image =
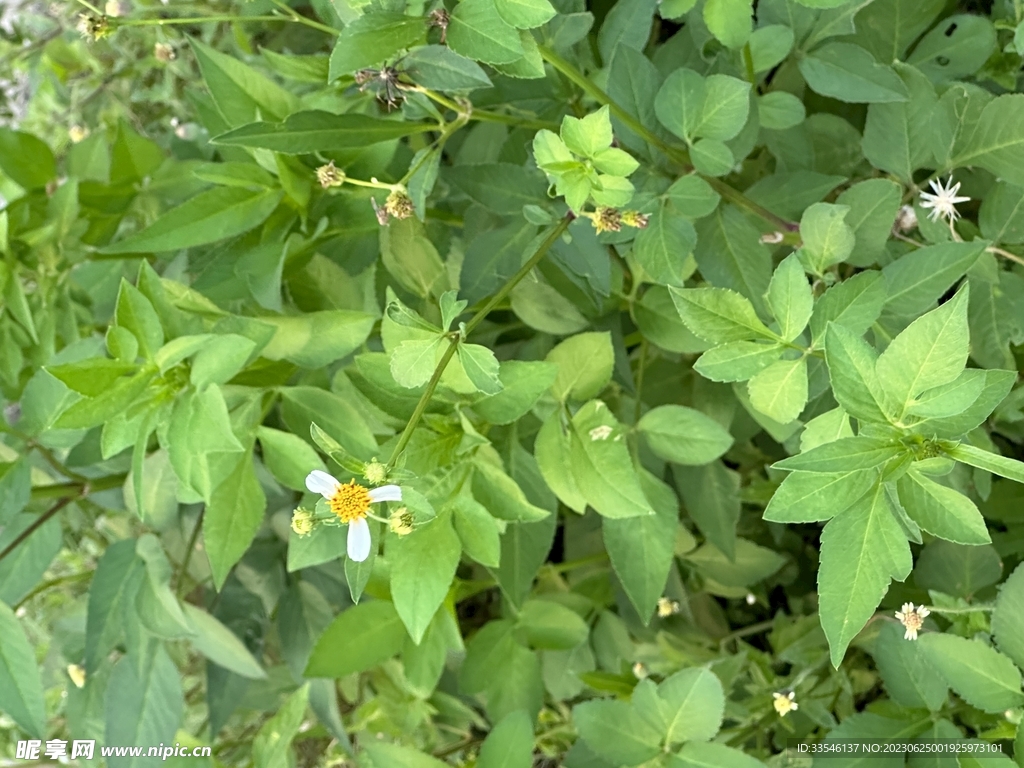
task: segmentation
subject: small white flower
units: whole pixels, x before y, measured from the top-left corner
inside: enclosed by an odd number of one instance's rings
[[[613,433],[613,427],[606,425],[601,425],[590,430],[589,434],[591,441],[605,440]]]
[[[960,182],[953,184],[951,175],[945,185],[937,180],[930,181],[930,186],[935,193],[921,192],[921,207],[932,210],[928,217],[933,221],[937,221],[940,216],[951,222],[960,216],[955,208],[955,204],[970,201],[969,197],[956,195],[960,187]]]
[[[349,558],[356,562],[365,561],[369,555],[371,544],[371,535],[366,518],[370,513],[370,504],[389,501],[401,501],[402,497],[401,487],[394,485],[385,485],[371,490],[352,481],[343,484],[326,472],[314,469],[306,478],[305,485],[310,492],[321,494],[328,502],[332,513],[337,516],[340,522],[348,524],[347,549]]]
[[[921,606],[915,607],[913,603],[905,603],[900,611],[895,612],[895,616],[906,629],[904,637],[908,640],[916,640],[918,636],[918,632],[922,628],[924,620],[931,612],[925,607]]]
[[[751,606],[755,604],[757,600],[756,596],[752,593],[748,593],[745,598],[746,603]]]
[[[910,232],[918,227],[918,222],[916,212],[913,206],[909,205],[904,205],[899,210],[895,222],[894,228],[898,231],[904,233]]]
[[[649,673],[645,665],[641,662],[636,662],[633,666],[632,670],[634,675],[637,679],[642,680],[648,677]]]
[[[773,693],[773,706],[779,715],[783,717],[790,712],[798,710],[799,706],[795,699],[795,692],[791,691],[787,694],[778,692]]]
[[[666,618],[680,612],[680,606],[679,602],[663,596],[657,602],[657,613],[660,618]]]

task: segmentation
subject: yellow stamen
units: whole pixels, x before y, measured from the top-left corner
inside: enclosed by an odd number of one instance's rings
[[[368,489],[358,484],[354,481],[344,484],[340,484],[334,494],[328,501],[331,511],[344,523],[349,523],[359,519],[365,518],[370,509],[371,499]]]

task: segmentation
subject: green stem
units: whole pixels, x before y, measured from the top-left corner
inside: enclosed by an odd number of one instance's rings
[[[559,127],[557,123],[547,121],[524,118],[483,109],[479,109],[469,104],[462,105],[435,91],[418,86],[402,86],[407,90],[421,93],[442,106],[464,116],[469,120],[475,120],[485,122],[493,122],[533,129],[546,129],[558,131]]]
[[[947,608],[932,606],[924,606],[929,612],[942,615],[965,615],[980,612],[991,612],[995,610],[995,605],[986,604],[964,608]]]
[[[718,644],[720,648],[724,647],[728,642],[765,631],[773,628],[774,624],[774,620],[767,620],[738,630],[723,637]]]
[[[89,493],[112,489],[123,485],[128,473],[120,473],[82,482],[73,482],[39,486],[32,489],[31,496],[32,501],[38,500],[69,497],[67,498],[84,497]]]
[[[546,46],[539,46],[541,56],[568,79],[597,101],[608,106],[613,114],[632,131],[667,155],[671,159],[684,166],[688,172],[692,169],[688,152],[680,147],[673,147],[651,131],[618,104],[606,93],[570,63]],[[778,216],[750,199],[720,179],[700,174],[703,179],[725,199],[759,217],[783,232],[794,232],[799,230],[799,225]]]
[[[138,19],[116,20],[116,27],[143,26],[194,25],[212,22],[259,22],[264,21],[293,22],[293,19],[275,15],[244,16],[230,15],[212,15],[208,16],[161,19]]]
[[[336,36],[340,34],[338,30],[303,16],[289,6],[281,0],[271,0],[275,5],[288,15],[293,22],[302,24],[309,27],[328,34],[332,36]]]
[[[56,502],[51,508],[41,515],[23,531],[2,551],[0,551],[0,562],[35,532],[39,528],[54,516],[62,509],[73,501],[75,497],[68,496]]]
[[[182,563],[178,571],[175,588],[175,593],[182,598],[181,590],[187,578],[190,561],[193,553],[195,549],[199,534],[201,530],[205,511],[205,507],[200,512],[198,516],[194,527],[189,539]]]
[[[505,284],[464,326],[464,332],[467,337],[486,317],[490,312],[504,300],[513,289],[540,261],[550,248],[565,231],[573,219],[570,213],[547,236],[530,259]],[[435,391],[446,368],[456,351],[461,340],[457,333],[451,339],[448,347],[439,361],[408,423],[400,436],[387,465],[387,470],[392,470],[407,446]]]
[[[89,570],[49,580],[38,585],[17,603],[11,609],[16,611],[22,606],[38,595],[54,587],[86,580],[91,579],[96,571]]]

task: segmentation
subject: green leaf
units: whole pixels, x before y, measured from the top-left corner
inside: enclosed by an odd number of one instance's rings
[[[115,666],[108,682],[105,711],[105,739],[107,744],[147,744],[170,743],[174,736],[182,716],[183,698],[178,671],[162,646],[158,646],[151,662],[142,670],[137,669],[131,657],[124,657]],[[146,758],[128,757],[124,759],[113,758],[107,762],[113,768],[142,767],[148,762]]]
[[[679,178],[665,193],[665,197],[679,213],[688,218],[695,220],[711,214],[717,207],[721,198],[703,178],[696,174],[689,174]]]
[[[705,79],[691,69],[679,68],[668,76],[655,98],[655,111],[660,122],[677,136],[689,142],[700,137],[722,141],[733,138],[739,134],[746,122],[749,111],[749,84],[725,75],[712,75]]]
[[[699,411],[680,405],[663,405],[648,411],[637,424],[637,429],[643,434],[654,453],[668,461],[686,465],[701,465],[710,463],[725,453],[733,443],[733,438],[717,421]]]
[[[887,309],[901,316],[910,317],[929,310],[935,302],[978,261],[986,245],[985,241],[975,241],[970,243],[943,243],[918,249],[885,266],[882,271],[888,290]]]
[[[204,655],[213,662],[243,677],[254,679],[264,679],[267,675],[258,662],[247,649],[240,639],[217,619],[208,613],[188,603],[183,603],[186,617],[196,635],[190,639],[193,645]]]
[[[975,124],[977,129],[968,134],[969,139],[946,165],[951,168],[976,165],[988,170],[1005,180],[1018,185],[1024,184],[1024,136],[1016,129],[1024,115],[1024,94],[1011,94],[997,97],[985,105]]]
[[[793,95],[783,91],[775,91],[760,96],[757,101],[758,117],[761,127],[774,130],[785,130],[800,124],[806,118],[806,111],[802,101]]]
[[[373,768],[443,768],[447,764],[418,750],[396,744],[384,743],[369,743],[363,748],[373,762]]]
[[[204,79],[219,113],[232,128],[263,116],[273,120],[282,119],[298,109],[298,98],[235,57],[218,51],[194,38],[189,40]]]
[[[678,525],[678,501],[671,488],[643,470],[639,475],[641,486],[655,511],[655,515],[623,519],[603,518],[601,522],[603,538],[612,566],[628,597],[645,623],[650,619],[658,600],[662,597],[673,559],[673,546]]]
[[[414,642],[418,645],[449,590],[461,555],[461,542],[452,525],[451,515],[443,513],[432,521],[417,528],[407,536],[388,538],[386,552],[391,568],[391,590],[395,608]]]
[[[135,539],[126,539],[110,545],[100,559],[89,589],[84,658],[86,671],[91,674],[97,670],[102,662],[123,636],[125,611],[134,599],[143,570],[143,562],[135,557]]]
[[[33,588],[40,580],[61,549],[61,520],[52,518],[32,533],[29,527],[39,521],[37,515],[26,512],[16,516],[4,528],[0,536],[0,552],[13,544],[16,538],[23,534],[28,534],[28,538],[0,562],[0,601],[16,606]]]
[[[658,695],[663,701],[666,721],[665,744],[672,745],[687,741],[709,741],[719,732],[724,714],[725,697],[722,685],[717,676],[706,667],[681,670],[662,681],[658,686]]]
[[[1019,565],[1001,586],[996,601],[996,605],[991,618],[993,636],[1001,651],[1015,661],[1018,667],[1024,667],[1024,566]]]
[[[701,574],[727,587],[748,587],[773,575],[786,563],[786,558],[773,550],[760,546],[744,538],[736,538],[735,558],[729,559],[721,550],[709,543],[705,543],[697,550],[684,556],[686,561],[694,565]]]
[[[447,35],[447,43],[455,52],[472,59],[490,64],[508,64],[523,56],[524,50],[516,29],[503,20],[493,0],[464,0],[451,12]]]
[[[133,404],[155,377],[155,371],[150,368],[145,368],[129,378],[122,377],[96,397],[81,399],[62,412],[53,424],[55,428],[67,429],[90,428],[100,425],[123,411],[127,404]]]
[[[216,585],[218,589],[222,586],[231,569],[245,553],[263,522],[266,503],[266,498],[257,478],[252,458],[245,455],[214,489],[203,519],[203,533],[205,548]]]
[[[938,308],[919,317],[895,338],[877,360],[876,369],[879,385],[894,407],[897,418],[902,418],[915,397],[924,391],[952,381],[963,371],[968,356],[969,334],[967,315],[968,297],[967,285],[950,300]]]
[[[575,481],[587,503],[603,516],[615,518],[625,518],[655,514],[642,490],[624,438],[624,430],[604,403],[596,400],[588,403],[579,410],[572,419],[572,435],[570,451],[570,464]]]
[[[45,188],[48,183],[56,177],[56,165],[53,153],[46,143],[32,134],[13,130],[6,128],[0,128],[0,170],[16,184],[28,190]]]
[[[759,411],[781,424],[786,424],[795,420],[804,409],[808,398],[807,365],[805,356],[792,360],[781,360],[770,365],[749,380],[748,389],[752,405]]]
[[[283,122],[254,122],[214,137],[211,141],[217,145],[267,149],[286,154],[303,154],[355,149],[437,129],[434,124],[383,119],[354,113],[342,114],[313,110],[290,113]]]
[[[540,471],[546,483],[562,503],[579,514],[583,514],[586,508],[587,502],[574,477],[569,459],[572,437],[571,428],[568,432],[563,431],[561,415],[556,411],[544,422],[535,440],[535,457]]]
[[[748,299],[734,291],[722,288],[670,289],[670,293],[681,318],[693,333],[711,342],[718,343],[752,339],[760,337],[775,341],[777,337],[758,318],[753,306]]]
[[[885,281],[878,271],[864,271],[831,287],[817,300],[809,323],[812,336],[818,346],[824,346],[826,328],[830,322],[843,326],[855,336],[860,336],[878,319],[886,299]]]
[[[45,738],[47,721],[41,679],[33,650],[24,631],[12,610],[0,600],[0,710],[10,716],[19,727],[34,738]]]
[[[997,47],[997,34],[992,22],[987,17],[970,14],[956,14],[945,18],[917,43],[907,61],[916,67],[933,82],[942,83],[972,75],[980,69]]]
[[[495,7],[499,16],[508,24],[519,29],[531,29],[543,25],[556,16],[556,9],[546,0],[495,0]]]
[[[578,334],[563,341],[548,353],[545,361],[558,365],[558,371],[551,390],[559,400],[588,400],[598,395],[609,384],[614,364],[614,356],[610,334],[606,332],[592,332]]]
[[[906,707],[938,711],[947,700],[947,686],[944,679],[923,653],[918,652],[915,644],[906,640],[902,628],[895,623],[886,621],[882,623],[878,637],[871,652],[890,697],[899,704]]]
[[[517,482],[507,475],[503,470],[484,459],[480,459],[473,464],[472,489],[474,497],[487,508],[490,513],[499,519],[511,522],[533,522],[549,517],[549,511],[534,505],[529,501]]]
[[[705,352],[694,364],[694,370],[705,378],[718,382],[745,381],[777,361],[784,348],[779,344],[764,343],[749,341],[733,341],[715,347]]]
[[[904,534],[890,508],[883,484],[879,482],[862,501],[838,514],[825,527],[821,536],[821,551],[818,578],[819,613],[822,626],[828,639],[832,664],[837,669],[850,643],[871,617],[887,591],[891,579],[904,580],[912,568],[912,556]]]
[[[305,673],[307,677],[325,677],[338,678],[358,672],[367,671],[400,652],[407,638],[405,627],[394,606],[389,601],[363,601],[346,609],[336,617],[319,638],[310,657]]]
[[[402,341],[390,354],[390,371],[396,382],[405,388],[416,388],[426,384],[433,374],[442,352],[442,347],[445,337],[438,334],[430,339]]]
[[[252,745],[253,768],[274,768],[278,766],[291,764],[292,760],[290,745],[299,732],[306,714],[309,696],[309,685],[303,685],[288,697],[272,717],[266,720],[255,735]]]
[[[821,275],[830,267],[843,261],[852,253],[855,243],[855,235],[852,228],[844,221],[849,209],[845,206],[822,203],[815,203],[806,209],[800,222],[800,234],[804,244],[799,252],[802,261],[814,274]]]
[[[595,753],[618,765],[637,765],[653,758],[660,752],[661,735],[643,720],[628,703],[622,701],[596,700],[576,705],[573,709],[573,720],[579,735]]]
[[[999,581],[1002,575],[1002,562],[996,549],[990,545],[961,545],[935,538],[922,551],[915,566],[914,581],[919,587],[930,590],[937,590],[947,595],[971,599],[977,592]]]
[[[748,40],[752,68],[755,73],[764,73],[783,61],[792,49],[794,41],[794,32],[790,27],[782,24],[766,24],[755,29]]]
[[[326,467],[314,449],[304,440],[293,434],[260,425],[257,432],[262,450],[263,461],[274,477],[286,487],[299,491],[305,491],[305,477],[314,469],[326,470]]]
[[[283,193],[278,190],[255,191],[239,187],[217,187],[201,193],[169,211],[148,227],[101,249],[100,253],[111,254],[171,251],[208,244],[245,233],[266,220],[280,202]]]
[[[703,9],[703,19],[709,30],[722,44],[731,49],[738,49],[746,43],[751,33],[752,27],[752,5],[751,0],[707,0]]]
[[[1021,691],[1021,674],[1010,659],[979,640],[972,640],[948,634],[934,633],[925,633],[917,640],[921,652],[936,668],[952,689],[970,705],[988,713],[1002,713],[1007,709],[1021,706],[1024,701],[1024,695]]]
[[[480,564],[497,569],[500,563],[500,536],[501,530],[497,521],[480,503],[465,495],[460,495],[452,503],[452,522],[466,554]]]
[[[13,462],[0,462],[0,525],[6,524],[24,509],[31,497],[31,471],[28,457],[24,456]]]
[[[737,749],[715,742],[693,742],[685,744],[681,750],[675,755],[669,756],[666,764],[667,768],[761,768],[764,764],[759,760]]]
[[[477,768],[530,768],[533,764],[533,752],[534,740],[533,723],[524,711],[514,711],[498,722],[485,739],[480,749]]]
[[[685,280],[694,271],[695,265],[689,257],[697,240],[696,231],[688,220],[675,214],[665,205],[661,205],[652,215],[646,228],[640,230],[634,241],[633,256],[644,272],[652,281],[681,288]]]
[[[339,309],[305,313],[301,316],[287,317],[262,317],[259,321],[276,328],[276,332],[262,352],[263,356],[271,360],[287,360],[305,368],[322,368],[347,356],[358,349],[368,338],[376,320],[373,314]]]
[[[569,650],[586,641],[589,634],[589,628],[586,622],[574,611],[552,600],[535,599],[526,601],[521,607],[517,622],[519,628],[523,630],[527,641],[533,648],[551,650]]]
[[[866,494],[877,482],[878,473],[867,469],[857,469],[831,472],[814,472],[794,471],[786,477],[775,492],[764,513],[764,519],[772,522],[791,523],[814,522],[828,520],[850,508]],[[814,452],[828,448],[832,442],[816,448]],[[861,438],[848,438],[839,442]]]
[[[947,454],[958,461],[969,465],[1018,482],[1024,482],[1024,463],[1017,460],[1006,457],[966,444],[960,444],[946,450]]]
[[[426,18],[391,12],[374,12],[370,11],[347,24],[338,36],[331,54],[328,82],[355,71],[381,64],[403,49],[412,48],[425,41],[427,28]]]
[[[859,335],[832,321],[826,325],[826,357],[833,393],[836,400],[851,416],[867,422],[886,423],[887,418],[882,408],[882,391],[875,369],[877,354]]]
[[[894,67],[906,86],[909,97],[908,101],[900,102],[871,104],[868,108],[862,146],[865,156],[876,167],[896,175],[906,183],[912,182],[914,171],[929,164],[932,160],[931,138],[933,113],[938,105],[934,87],[922,73],[915,68],[896,62]]]
[[[729,469],[720,460],[702,467],[673,466],[673,475],[685,503],[686,511],[704,536],[731,561],[736,557],[736,530],[741,511],[740,488],[740,477],[738,473]]]
[[[849,437],[827,443],[811,450],[775,463],[772,468],[821,473],[837,473],[876,468],[904,451],[903,447],[890,441],[867,437]]]
[[[698,240],[694,255],[702,275],[712,285],[737,291],[751,301],[759,314],[764,312],[763,297],[768,288],[771,276],[771,258],[767,247],[760,242],[760,232],[737,206],[728,205],[718,207],[713,214],[697,223]]]
[[[906,86],[891,67],[877,63],[869,52],[860,46],[849,43],[830,42],[802,58],[798,64],[800,72],[812,90],[822,95],[850,103],[879,103],[908,101],[909,95]]]
[[[978,369],[965,369],[958,377],[949,383],[927,390],[914,399],[913,404],[908,407],[908,413],[925,418],[942,418],[955,416],[964,412],[980,397],[984,389],[987,378],[986,372]]]
[[[845,219],[854,231],[857,240],[854,251],[845,261],[856,266],[869,266],[878,260],[884,251],[901,204],[902,188],[893,181],[886,179],[869,179],[854,184],[842,192],[836,200],[837,204],[849,206],[850,210]],[[865,274],[878,276],[875,273],[860,273],[857,277]]]
[[[498,375],[502,387],[501,391],[478,400],[473,405],[473,409],[491,424],[509,424],[524,416],[553,384],[557,374],[556,365],[542,361],[531,361],[509,360],[501,363]]]
[[[924,530],[943,539],[962,544],[985,544],[991,541],[984,519],[974,503],[961,493],[939,484],[912,468],[897,481],[900,501],[911,518]]]
[[[786,342],[793,341],[805,328],[811,315],[814,303],[814,297],[799,259],[793,254],[781,262],[774,273],[767,292],[766,299],[769,308],[779,324],[781,339]]]
[[[486,395],[494,395],[502,391],[502,384],[499,378],[499,363],[493,352],[485,346],[474,344],[463,343],[458,344],[457,352],[458,358],[468,378],[478,390]]]
[[[484,70],[475,62],[441,45],[420,46],[402,59],[402,69],[414,82],[426,88],[444,91],[464,91],[491,87],[492,83]]]

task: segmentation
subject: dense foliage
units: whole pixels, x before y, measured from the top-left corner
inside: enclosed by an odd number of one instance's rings
[[[0,10],[0,394],[0,763],[20,741],[94,739],[100,745],[210,744],[211,758],[109,758],[107,765],[565,768],[810,766],[786,746],[840,739],[951,739],[999,745],[1003,756],[832,756],[826,766],[1024,766],[1024,566],[1024,391],[1017,378],[1024,333],[1024,98],[1017,91],[1024,50],[1024,4],[1017,0],[568,0],[139,2],[7,3]]]

